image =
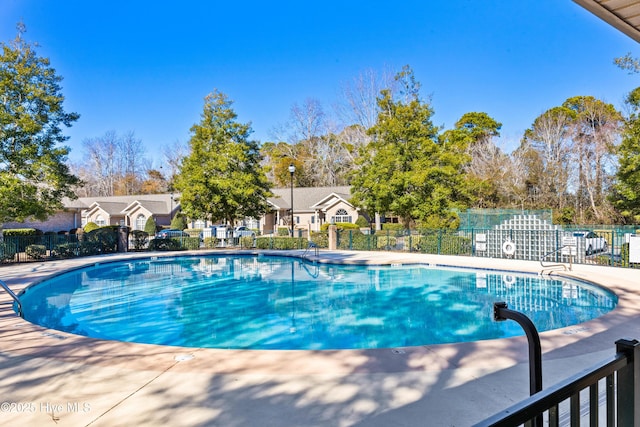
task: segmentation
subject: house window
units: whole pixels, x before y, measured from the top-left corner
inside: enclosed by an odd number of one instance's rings
[[[205,228],[206,225],[204,220],[196,220],[193,225],[193,228],[197,229],[201,229]]]
[[[312,215],[311,218],[311,223],[314,224],[315,222],[315,215]]]
[[[134,229],[137,230],[144,230],[146,222],[146,218],[143,214],[139,214],[136,219]]]
[[[352,218],[345,209],[338,209],[334,217],[332,217],[332,222],[337,223],[350,223],[352,222]]]
[[[106,221],[105,220],[102,216],[103,215],[97,215],[95,221],[96,225],[100,226],[104,226],[106,225]]]

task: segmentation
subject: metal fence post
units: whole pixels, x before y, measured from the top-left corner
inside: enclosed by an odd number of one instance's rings
[[[637,389],[640,385],[640,365],[639,361],[640,353],[640,344],[637,340],[621,339],[616,342],[616,351],[619,353],[625,353],[628,359],[628,364],[618,371],[617,398],[618,425],[623,426],[640,426],[640,393],[637,393]]]

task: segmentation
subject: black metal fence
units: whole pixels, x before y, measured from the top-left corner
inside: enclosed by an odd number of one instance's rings
[[[569,425],[574,426],[583,425],[600,426],[640,426],[640,364],[638,363],[640,355],[640,343],[636,340],[621,339],[616,342],[616,355],[592,367],[551,387],[543,390],[487,419],[475,425],[475,427],[510,427],[523,425],[530,426],[547,424],[552,427]],[[587,405],[581,405],[582,400]]]

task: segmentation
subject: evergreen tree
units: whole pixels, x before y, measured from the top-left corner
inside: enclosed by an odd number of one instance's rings
[[[146,221],[145,225],[144,230],[147,233],[151,236],[155,235],[157,229],[157,225],[155,220],[153,216],[150,216]]]
[[[422,226],[434,228],[455,226],[457,219],[451,208],[464,206],[468,198],[465,190],[462,169],[468,159],[465,148],[458,140],[447,144],[439,142],[438,129],[432,122],[433,108],[419,99],[419,85],[408,67],[395,77],[401,88],[395,98],[391,90],[383,90],[378,100],[380,111],[377,122],[370,130],[373,139],[362,152],[359,162],[361,169],[353,178],[353,202],[365,208],[368,212],[393,213],[401,217],[406,227],[416,219]]]
[[[231,224],[238,218],[249,217],[259,218],[267,211],[267,198],[270,194],[268,182],[264,171],[260,165],[261,158],[258,143],[248,139],[252,131],[249,124],[238,123],[236,114],[231,107],[232,103],[225,94],[215,91],[205,98],[205,103],[200,123],[191,128],[192,136],[189,142],[191,153],[184,159],[181,170],[176,180],[176,189],[181,192],[181,211],[190,218],[217,221],[224,220]]]
[[[62,133],[62,126],[69,127],[79,118],[78,114],[64,112],[60,83],[62,79],[50,65],[49,59],[37,56],[33,47],[23,39],[24,25],[18,24],[18,36],[10,44],[1,43],[0,66],[0,201],[0,222],[13,221],[22,221],[29,217],[42,220],[63,207],[62,202],[63,197],[75,198],[72,187],[79,184],[79,179],[71,174],[65,162],[70,148],[59,145],[68,139]]]
[[[627,118],[622,135],[622,140],[618,150],[619,165],[616,177],[617,181],[612,198],[613,203],[620,211],[623,216],[627,218],[633,223],[640,223],[640,86],[629,94],[626,101],[630,108],[631,112],[630,116]]]

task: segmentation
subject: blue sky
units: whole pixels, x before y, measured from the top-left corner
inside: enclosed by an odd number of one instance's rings
[[[449,128],[466,112],[482,110],[504,124],[500,144],[507,152],[516,147],[520,137],[538,115],[574,95],[592,95],[621,108],[625,94],[640,84],[640,76],[630,76],[613,65],[613,59],[629,52],[640,57],[638,44],[569,0],[545,0],[351,1],[347,0],[315,2],[287,1],[154,1],[0,0],[0,40],[7,42],[16,36],[15,24],[22,19],[27,27],[26,40],[39,43],[38,53],[49,58],[63,80],[66,110],[79,113],[82,117],[67,131],[72,161],[82,157],[81,141],[114,130],[120,134],[132,131],[144,142],[157,167],[161,159],[159,147],[190,139],[189,128],[200,120],[204,97],[216,88],[230,97],[241,122],[251,122],[255,140],[270,141],[273,128],[287,121],[292,104],[311,98],[321,101],[328,113],[339,96],[341,86],[367,69],[399,71],[403,65],[410,65],[422,87],[422,95],[432,97],[435,124]]]

